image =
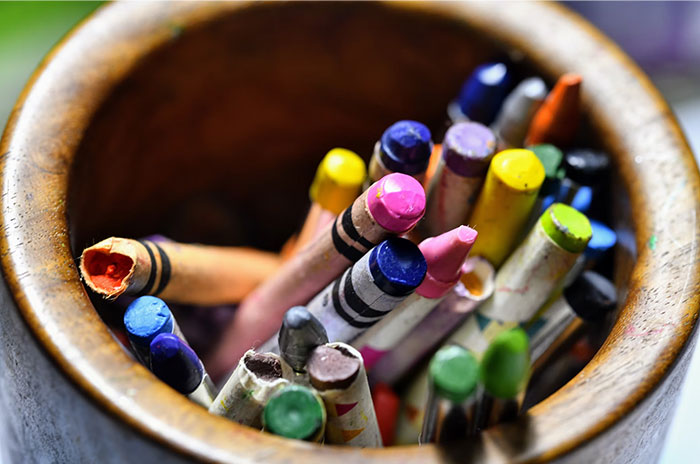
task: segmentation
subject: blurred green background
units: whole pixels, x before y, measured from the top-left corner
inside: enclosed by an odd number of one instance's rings
[[[700,3],[651,2],[576,2],[566,1],[566,5],[577,11],[599,27],[626,50],[641,65],[668,100],[679,119],[697,156],[700,151]],[[100,6],[103,2],[0,2],[0,128],[4,128],[13,105],[31,74],[49,50],[80,20]],[[700,454],[700,440],[696,439],[697,413],[700,409],[700,355],[696,354],[688,373],[660,462],[664,464],[695,462]]]

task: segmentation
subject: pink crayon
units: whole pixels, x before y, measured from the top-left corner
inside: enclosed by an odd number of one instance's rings
[[[427,262],[427,272],[424,280],[414,293],[380,321],[351,343],[363,356],[366,368],[370,369],[389,351],[393,348],[436,306],[459,281],[462,275],[464,263],[470,250],[478,235],[476,231],[466,226],[461,226],[420,243],[419,248]]]
[[[262,284],[243,301],[223,335],[222,341],[214,354],[207,362],[207,367],[213,378],[218,378],[228,372],[247,350],[266,341],[279,328],[285,311],[293,306],[305,304],[374,246],[390,236],[403,234],[411,230],[422,217],[425,210],[425,193],[420,183],[408,175],[393,172],[373,184],[330,224],[321,232],[316,240],[308,244],[291,259],[283,264],[275,274]]]

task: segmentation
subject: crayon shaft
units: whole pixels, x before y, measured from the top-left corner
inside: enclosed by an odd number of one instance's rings
[[[419,436],[418,443],[420,445],[428,443],[434,443],[437,438],[438,419],[439,409],[439,404],[440,400],[432,388],[430,388],[426,405],[421,431]]]
[[[208,409],[212,404],[217,394],[217,390],[206,373],[204,378],[198,387],[192,392],[187,395],[188,398],[194,402]]]
[[[515,398],[497,398],[485,392],[481,393],[476,410],[476,416],[475,425],[476,431],[484,430],[500,423],[514,420],[518,415],[524,395],[522,394]]]
[[[577,318],[573,309],[569,306],[564,297],[559,297],[546,311],[538,320],[534,322],[536,329],[527,331],[530,337],[530,344],[531,362],[534,364],[566,328]]]
[[[147,343],[142,343],[129,336],[129,341],[132,349],[137,359],[143,364],[150,369],[150,341]],[[172,329],[171,333],[179,337],[185,344],[189,345],[176,320],[171,313],[172,321]]]
[[[428,190],[426,216],[423,222],[427,235],[432,237],[443,233],[467,223],[467,219],[472,210],[484,178],[480,176],[472,177],[461,176],[450,169],[441,158]]]
[[[159,242],[112,237],[88,248],[82,253],[80,268],[84,280],[92,290],[108,298],[115,298],[121,294],[140,295],[154,295],[175,303],[212,305],[238,302],[259,284],[277,270],[280,260],[276,255],[248,248],[210,246],[166,242]],[[115,263],[124,276],[122,280],[114,279],[106,281],[101,263]]]
[[[316,239],[325,228],[336,219],[337,215],[325,209],[317,202],[313,202],[310,208],[301,230],[298,235],[296,241],[287,254],[283,257],[284,261],[290,258],[309,243]]]
[[[385,166],[380,157],[379,152],[381,145],[381,141],[377,141],[375,145],[373,154],[370,160],[368,170],[368,179],[366,183],[366,188],[370,184],[393,172]],[[425,171],[411,176],[423,184],[425,178]]]

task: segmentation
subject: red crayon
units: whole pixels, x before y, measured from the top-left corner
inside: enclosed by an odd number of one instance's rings
[[[386,383],[378,383],[372,390],[372,397],[376,415],[382,440],[384,446],[389,446],[393,445],[397,420],[400,404],[400,400],[398,396]]]

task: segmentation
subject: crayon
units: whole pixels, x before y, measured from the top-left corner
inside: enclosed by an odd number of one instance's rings
[[[391,385],[395,385],[425,359],[429,353],[433,352],[442,340],[446,338],[476,307],[492,295],[494,284],[494,269],[487,260],[478,257],[468,258],[462,269],[462,276],[460,280],[442,302],[429,313],[421,322],[390,351],[377,361],[373,368],[368,372],[371,384],[382,382]]]
[[[416,290],[426,277],[427,263],[419,248],[407,239],[393,237],[386,240],[374,248],[335,281],[329,285],[307,305],[307,309],[319,320],[326,330],[330,341],[350,342],[387,315]]]
[[[505,64],[501,63],[487,63],[477,67],[464,84],[457,99],[448,106],[448,115],[452,123],[469,120],[488,125],[492,123],[507,93],[510,82],[510,74]]]
[[[281,260],[274,254],[247,248],[208,246],[156,240],[139,240],[111,237],[85,249],[81,255],[80,269],[83,280],[92,291],[106,298],[113,299],[120,295],[154,295],[174,303],[205,305],[235,303],[241,300],[259,284],[278,269]]]
[[[311,383],[323,399],[328,415],[325,439],[326,443],[335,444],[343,444],[360,447],[381,447],[382,443],[377,420],[361,355],[352,347],[344,343],[336,342],[317,347],[310,356],[307,368]]]
[[[427,269],[425,278],[415,292],[400,303],[392,312],[351,343],[363,356],[366,369],[370,370],[381,357],[398,344],[443,298],[459,281],[462,274],[461,270],[468,253],[477,237],[477,232],[466,226],[459,227],[436,237],[424,240],[418,247],[427,262]]]
[[[496,140],[492,132],[482,124],[470,122],[462,122],[454,125],[448,129],[442,144],[443,149],[441,158],[427,190],[427,202],[425,218],[419,227],[429,236],[436,236],[465,223],[473,206],[496,147]]]
[[[530,337],[531,360],[533,365],[576,318],[591,324],[601,320],[617,306],[617,291],[614,285],[606,278],[592,271],[584,271],[564,290],[562,295],[548,307],[542,316],[534,321],[526,328]]]
[[[289,384],[284,371],[284,365],[278,356],[270,353],[259,353],[249,350],[240,360],[237,367],[228,379],[209,408],[208,412],[228,418],[241,424],[260,429],[263,425],[261,416],[268,399],[278,390]]]
[[[284,259],[288,259],[297,251],[316,238],[318,234],[344,210],[351,205],[360,193],[367,174],[365,163],[357,154],[349,150],[341,148],[334,148],[325,155],[318,167],[309,192],[311,207],[293,247],[288,250]]]
[[[142,296],[131,302],[127,308],[123,318],[128,338],[137,359],[146,366],[150,366],[150,344],[155,337],[162,333],[173,333],[186,343],[184,336],[170,310],[164,301],[154,296]]]
[[[550,143],[560,147],[566,147],[573,141],[578,128],[580,116],[580,88],[582,80],[581,75],[570,73],[561,76],[548,96],[535,114],[529,127],[525,142],[525,146],[546,143]]]
[[[503,332],[496,336],[484,353],[480,363],[480,378],[482,387],[478,396],[478,402],[476,414],[476,427],[478,431],[505,421],[511,421],[517,417],[525,392],[530,374],[529,340],[525,331],[520,328],[514,328]]]
[[[547,95],[547,88],[543,80],[538,77],[532,77],[522,81],[505,99],[500,112],[491,127],[497,138],[499,151],[510,148],[520,148],[524,146],[524,140],[532,119]]]
[[[420,122],[408,120],[403,120],[395,123],[385,130],[380,140],[376,142],[369,166],[369,182],[375,182],[387,175],[395,172],[409,175],[422,182],[424,178],[433,146],[430,130]]]
[[[476,390],[479,377],[479,364],[474,355],[464,348],[457,345],[449,345],[438,350],[430,361],[428,372],[429,388],[429,395],[419,440],[419,444],[439,442],[444,443],[453,442],[467,437],[472,434],[474,417],[474,405],[473,396]]]
[[[557,193],[563,188],[562,183],[566,174],[565,170],[562,166],[564,153],[552,144],[541,144],[527,147],[527,149],[533,152],[543,165],[545,172],[545,178],[539,191],[527,224],[522,231],[523,235],[529,232],[544,211],[555,202],[563,202],[568,204],[568,202],[559,200],[551,201],[552,195]]]
[[[150,367],[152,372],[161,380],[177,391],[204,407],[208,409],[217,393],[205,370],[203,365],[196,353],[176,335],[168,333],[161,333],[150,342]]]
[[[403,234],[413,228],[423,215],[425,207],[425,193],[419,182],[407,175],[396,173],[384,177],[368,189],[312,242],[280,267],[276,273],[257,288],[239,307],[232,321],[225,330],[222,341],[207,365],[214,378],[222,376],[248,348],[266,340],[278,329],[285,311],[292,306],[305,304],[321,290],[336,279],[353,263],[359,260],[370,249],[390,236]]]
[[[579,185],[593,186],[594,190],[605,184],[611,167],[611,162],[609,156],[601,151],[580,148],[567,151],[564,157],[564,164],[567,175],[570,179]]]
[[[494,295],[481,306],[450,336],[450,340],[464,346],[479,355],[485,350],[490,342],[499,332],[529,321],[541,306],[560,285],[590,240],[592,232],[588,219],[582,214],[567,205],[556,203],[545,212],[523,242],[508,259],[496,275]]]
[[[442,157],[442,143],[436,143],[433,147],[424,180],[423,185],[426,192],[437,170],[437,166],[438,166]]]
[[[585,259],[591,262],[597,262],[604,258],[607,252],[615,246],[617,242],[617,234],[611,229],[601,222],[594,220],[590,220],[592,231],[592,237],[587,246],[584,252]]]
[[[498,269],[515,246],[516,242],[528,220],[545,176],[545,172],[541,162],[532,151],[521,149],[509,149],[495,155],[488,170],[485,181],[469,220],[469,224],[480,233],[480,238],[474,246],[471,252],[473,256],[482,256],[490,261]]]
[[[580,186],[577,190],[570,204],[574,208],[579,211],[586,214],[590,211],[592,205],[593,197],[593,191],[591,187],[587,186]]]
[[[264,408],[263,417],[264,430],[282,437],[303,440],[311,442],[321,442],[323,438],[326,424],[326,412],[323,402],[317,392],[309,388],[299,385],[287,385],[272,395]]]
[[[304,306],[296,306],[289,309],[285,314],[279,334],[278,341],[278,345],[281,357],[296,373],[305,373],[305,366],[311,353],[317,346],[328,343],[328,336],[326,331],[322,324]]]
[[[372,389],[372,398],[382,441],[384,446],[393,446],[397,417],[400,405],[400,400],[398,396],[391,387],[383,383],[378,383]]]

